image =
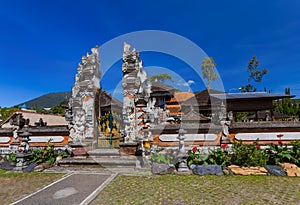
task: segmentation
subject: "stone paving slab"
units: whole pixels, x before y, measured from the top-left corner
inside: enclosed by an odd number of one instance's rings
[[[12,204],[15,205],[66,205],[87,204],[92,201],[103,188],[111,181],[117,176],[117,174],[107,173],[72,173],[64,178],[55,182],[41,190],[18,201]]]

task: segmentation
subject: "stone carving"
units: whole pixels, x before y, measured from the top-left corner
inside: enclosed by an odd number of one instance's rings
[[[179,146],[178,153],[176,158],[178,163],[178,172],[188,172],[189,170],[187,166],[187,157],[188,157],[185,151],[185,147],[184,143],[186,131],[185,130],[181,128],[180,130],[179,128],[178,134]]]
[[[18,138],[18,129],[15,127],[13,127],[13,135],[14,141],[19,141]]]
[[[147,82],[147,74],[143,69],[143,62],[139,59],[140,55],[135,49],[131,50],[131,46],[124,42],[123,62],[122,67],[123,75],[122,84],[124,97],[123,98],[123,119],[125,131],[125,142],[134,142],[138,139],[143,138],[142,130],[145,126],[145,121],[143,120],[149,110],[144,109],[147,105],[150,96],[151,90],[151,83]],[[137,107],[137,103],[139,104]]]
[[[222,103],[224,102],[222,102],[218,116],[219,116],[219,121],[222,127],[222,133],[223,137],[228,138],[229,136],[229,127],[231,123],[232,118],[233,120],[233,115],[232,111],[227,112],[225,105]]]
[[[97,94],[100,89],[100,83],[101,73],[99,69],[100,67],[100,63],[98,50],[98,46],[91,49],[92,53],[88,53],[82,57],[82,60],[79,64],[77,70],[78,72],[75,76],[75,81],[74,85],[72,89],[72,94],[69,105],[72,109],[72,116],[69,112],[67,116],[69,120],[73,120],[70,123],[70,129],[74,129],[74,132],[72,133],[74,142],[80,142],[86,138],[94,138],[95,133],[96,133],[95,129],[97,113],[95,111],[95,101]]]

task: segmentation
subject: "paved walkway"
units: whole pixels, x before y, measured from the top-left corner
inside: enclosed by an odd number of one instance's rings
[[[15,205],[64,205],[87,204],[91,202],[108,183],[114,179],[117,175],[117,173],[106,172],[98,173],[78,173],[74,172],[69,174],[63,178],[32,194],[12,204]]]

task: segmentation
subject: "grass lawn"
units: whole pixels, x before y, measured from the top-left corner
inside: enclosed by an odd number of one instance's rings
[[[30,194],[51,183],[55,181],[63,176],[63,174],[53,173],[38,173],[34,172],[26,173],[20,173],[4,172],[6,171],[0,169],[0,204],[9,204],[22,198],[29,194]]]
[[[103,190],[91,204],[176,204],[180,205],[185,204],[269,204],[300,204],[300,177],[287,177],[265,176],[218,176],[208,175],[204,176],[192,175],[188,176],[168,175],[138,176],[124,176],[120,175]]]

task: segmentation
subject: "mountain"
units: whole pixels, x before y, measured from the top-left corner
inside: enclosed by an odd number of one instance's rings
[[[62,101],[67,100],[71,97],[71,92],[54,92],[56,93],[52,93],[46,94],[28,101],[22,103],[16,106],[21,106],[24,104],[29,108],[35,109],[50,108],[59,105]]]

